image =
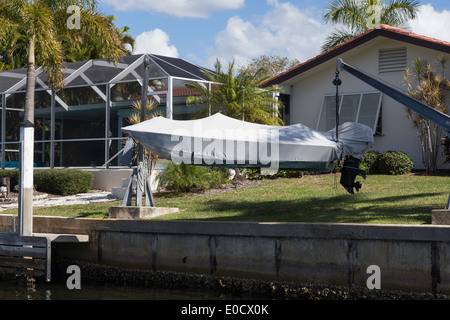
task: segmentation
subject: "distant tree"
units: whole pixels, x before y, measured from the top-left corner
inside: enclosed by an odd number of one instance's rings
[[[406,69],[405,74],[405,81],[407,85],[410,96],[443,113],[447,113],[448,109],[446,102],[446,93],[450,87],[450,80],[445,78],[444,72],[448,58],[444,55],[440,55],[437,59],[441,69],[440,74],[435,71],[431,63],[417,58],[413,60],[413,70]],[[412,110],[407,109],[408,116],[414,125],[419,136],[422,148],[422,160],[425,167],[428,172],[433,172],[437,170],[437,159],[442,139],[443,132],[442,128],[429,120],[424,118]]]
[[[262,55],[261,57],[255,58],[247,65],[240,67],[239,72],[242,73],[254,74],[259,73],[263,76],[270,78],[275,76],[301,63],[296,59],[291,60],[287,57],[271,56]]]
[[[203,117],[220,112],[230,117],[256,123],[272,125],[282,125],[283,123],[280,117],[279,109],[281,102],[272,95],[279,90],[274,87],[262,89],[257,85],[267,78],[263,69],[259,69],[253,73],[240,71],[236,76],[235,71],[234,62],[229,63],[227,71],[222,70],[221,62],[217,61],[215,65],[215,73],[205,73],[209,79],[214,85],[210,90],[202,84],[195,82],[187,82],[186,86],[199,94],[187,98],[187,104],[204,105],[208,105],[208,108],[201,110],[196,116]]]
[[[343,26],[327,37],[326,41],[322,47],[322,53],[378,25],[383,24],[406,29],[406,24],[408,20],[416,18],[419,7],[419,1],[415,0],[391,0],[388,2],[384,0],[332,0],[326,7],[323,19],[325,23],[339,24]]]

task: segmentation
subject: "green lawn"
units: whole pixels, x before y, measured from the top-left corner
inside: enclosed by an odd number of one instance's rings
[[[182,194],[178,195],[168,194],[154,196],[158,207],[178,207],[182,212],[165,216],[160,219],[190,219],[218,221],[301,222],[369,223],[420,224],[431,224],[431,210],[444,208],[447,203],[450,191],[450,176],[429,176],[412,174],[403,176],[370,175],[363,183],[363,188],[358,194],[350,195],[339,185],[339,175],[309,175],[302,178],[267,180],[259,186],[218,194],[202,195]],[[66,206],[34,209],[35,215],[61,215],[65,216],[102,218],[107,217],[109,205],[120,205],[120,201],[110,203]],[[18,211],[6,211],[2,213],[13,213]]]

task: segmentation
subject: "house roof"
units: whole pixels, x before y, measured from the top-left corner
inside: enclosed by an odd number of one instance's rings
[[[210,80],[203,72],[213,73],[213,71],[207,69],[193,64],[181,59],[151,54],[140,54],[121,57],[116,64],[106,59],[96,59],[84,61],[66,63],[63,68],[65,88],[84,86],[93,86],[103,84],[113,84],[121,82],[141,80],[144,78],[144,62],[146,55],[150,61],[149,72],[149,78],[158,78],[171,77],[194,81],[200,81],[209,82]],[[27,69],[10,70],[0,71],[0,93],[24,92],[26,89],[26,81]],[[43,90],[50,90],[50,86],[44,73],[42,67],[36,67],[36,91]]]
[[[420,35],[401,29],[383,24],[382,24],[377,27],[369,30],[325,52],[320,54],[313,58],[290,69],[268,80],[261,85],[264,87],[279,84],[284,82],[331,59],[335,58],[346,52],[367,42],[377,37],[383,37],[400,41],[447,53],[450,53],[450,42],[443,41],[438,39]]]

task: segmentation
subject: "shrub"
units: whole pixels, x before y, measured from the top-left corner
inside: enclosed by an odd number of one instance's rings
[[[47,192],[62,195],[70,195],[78,193],[86,192],[91,189],[94,177],[93,173],[77,169],[40,169],[34,171],[33,179],[36,190],[43,192]],[[6,177],[10,177],[10,187],[12,191],[19,183],[19,170],[0,170],[0,178]]]
[[[304,173],[304,171],[296,170],[279,170],[275,176],[277,177],[286,178],[299,178],[303,177]]]
[[[228,181],[229,172],[227,169],[206,167],[193,165],[187,165],[183,163],[177,164],[170,162],[165,170],[158,175],[158,189],[165,188],[174,191],[175,193],[188,192],[196,188],[199,189],[207,189],[220,186]]]
[[[43,170],[34,170],[34,183],[37,190],[61,195],[65,196],[89,191],[92,186],[94,177],[93,173],[77,169],[47,169]]]
[[[379,174],[398,175],[405,174],[411,172],[413,168],[413,162],[411,158],[405,153],[400,151],[388,151],[382,153],[378,155],[374,164],[373,165],[375,173]]]
[[[376,170],[375,165],[378,158],[380,154],[380,152],[373,150],[367,150],[363,155],[363,159],[361,162],[361,169],[365,170],[367,174],[374,173]]]
[[[406,153],[398,151],[390,151],[381,153],[378,151],[372,150],[368,150],[363,154],[363,158],[360,163],[359,169],[363,170],[368,174],[379,174],[396,175],[403,174],[411,172],[413,168],[413,164],[412,160]],[[338,162],[335,169],[335,172],[340,172],[342,168],[342,162]]]

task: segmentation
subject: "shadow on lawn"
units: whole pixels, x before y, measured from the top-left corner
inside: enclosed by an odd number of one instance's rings
[[[201,211],[215,211],[219,213],[217,218],[207,218],[204,220],[237,221],[282,222],[311,222],[354,223],[368,223],[376,220],[382,223],[397,221],[392,223],[431,224],[431,211],[437,208],[433,205],[427,205],[425,199],[442,193],[427,193],[418,195],[397,196],[373,199],[348,195],[337,195],[320,202],[316,199],[282,200],[270,201],[243,201],[235,202],[224,199],[218,199],[205,203],[201,207]],[[415,200],[413,204],[404,204],[409,200]]]

